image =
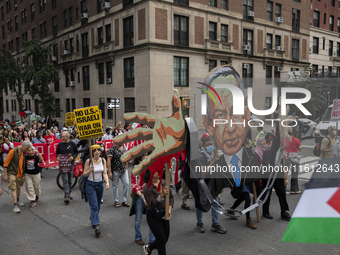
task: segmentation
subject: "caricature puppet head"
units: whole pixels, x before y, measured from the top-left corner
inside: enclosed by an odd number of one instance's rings
[[[231,93],[231,91],[227,88],[221,88],[220,84],[232,85],[238,87],[244,95],[244,89],[242,81],[236,70],[230,66],[219,66],[211,71],[206,78],[204,83],[215,89],[221,100],[221,102],[217,99],[214,101],[209,95],[207,101],[207,114],[203,118],[204,124],[208,132],[213,138],[216,144],[225,154],[232,155],[236,153],[242,148],[244,140],[246,136],[248,127],[248,122],[251,114],[246,102],[244,102],[244,115],[237,115],[233,113],[235,100],[243,100],[243,97],[237,97]],[[225,124],[214,124],[214,120],[226,120],[229,122]],[[210,87],[202,85],[205,90],[211,91]],[[233,124],[231,126],[231,120]],[[219,84],[219,86],[215,85]]]

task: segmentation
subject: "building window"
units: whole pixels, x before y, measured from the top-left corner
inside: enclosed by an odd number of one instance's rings
[[[281,36],[277,35],[275,35],[275,48],[277,46],[281,46]]]
[[[70,72],[71,81],[75,82],[75,70],[73,69],[71,69]]]
[[[272,104],[272,98],[270,97],[266,97],[265,100],[265,109],[267,110],[271,108]],[[267,115],[266,118],[271,118],[271,115]]]
[[[107,76],[106,77],[107,79],[110,78],[112,83],[112,62],[110,61],[108,62],[106,62],[106,72]]]
[[[106,40],[106,42],[110,42],[111,40],[111,24],[109,24],[105,26]]]
[[[57,80],[54,84],[54,92],[59,92],[60,88],[59,87],[59,80]]]
[[[35,28],[32,28],[31,31],[31,35],[32,39],[35,38],[36,38],[36,32]]]
[[[330,31],[333,31],[334,29],[334,16],[330,15],[329,23],[329,27]]]
[[[97,29],[98,39],[98,45],[99,45],[103,44],[104,40],[103,27],[101,27]]]
[[[69,26],[73,26],[73,7],[70,7],[69,10]]]
[[[56,118],[60,118],[61,114],[60,113],[60,99],[55,99],[55,103],[57,110],[55,114],[56,116]]]
[[[34,22],[35,20],[35,6],[33,3],[31,6],[31,22]]]
[[[224,42],[228,42],[228,25],[225,25],[221,24],[221,41]]]
[[[123,8],[127,7],[131,5],[133,5],[133,0],[123,0]]]
[[[111,119],[112,121],[113,117],[113,113],[114,109],[108,109],[108,119],[110,120]],[[113,98],[107,98],[107,103],[111,103],[111,99]]]
[[[2,5],[1,10],[1,20],[4,21],[4,9]]]
[[[266,83],[267,85],[271,85],[272,83],[272,66],[266,66]]]
[[[133,16],[130,16],[130,17],[123,19],[123,24],[124,42],[124,47],[134,46],[134,35],[133,20]]]
[[[213,22],[209,22],[209,39],[212,40],[217,40],[217,23]]]
[[[297,61],[299,60],[299,40],[297,39],[292,39],[292,60]]]
[[[228,0],[221,0],[221,9],[228,10]]]
[[[66,87],[69,87],[69,70],[65,70],[65,81]]]
[[[242,73],[242,77],[244,88],[248,88],[253,86],[253,64],[247,64],[243,63]]]
[[[331,6],[335,6],[335,0],[331,0]]]
[[[90,102],[90,98],[83,98],[83,107],[90,107],[91,106]]]
[[[16,40],[16,50],[18,54],[20,48],[19,41],[19,37],[17,37]],[[20,63],[19,64],[20,66]]]
[[[52,10],[56,9],[57,7],[57,0],[52,0]]]
[[[249,20],[253,20],[253,15],[252,17],[251,13],[253,14],[254,7],[253,4],[254,3],[253,0],[243,0],[243,18]]]
[[[228,61],[220,61],[220,65],[228,65]]]
[[[57,16],[55,16],[52,18],[53,30],[53,37],[56,37],[58,32],[57,25]]]
[[[340,44],[338,41],[337,44],[337,57],[340,57]]]
[[[101,13],[103,11],[101,7],[101,2],[102,4],[103,0],[97,0],[97,14]]]
[[[70,40],[70,53],[73,53],[74,51],[74,40],[72,37]]]
[[[68,40],[65,40],[64,43],[64,50],[67,50],[68,52]]]
[[[209,0],[209,6],[217,7],[217,1],[215,0]]]
[[[269,21],[273,21],[273,2],[269,1],[267,1],[267,20]]]
[[[320,12],[318,11],[314,11],[313,20],[313,26],[315,27],[319,27],[320,25]]]
[[[324,13],[324,24],[326,24],[326,13]]]
[[[282,7],[281,4],[276,3],[275,13],[275,17],[282,17],[281,12]]]
[[[294,8],[293,7],[292,14],[292,30],[296,32],[299,32],[300,26],[300,10],[298,10]]]
[[[125,113],[130,112],[135,112],[135,98],[124,98],[125,112]]]
[[[106,113],[105,104],[105,98],[99,98],[99,109],[101,110],[102,114],[102,119],[105,119],[105,111]],[[108,111],[110,111],[109,109]]]
[[[174,86],[189,86],[189,58],[183,57],[174,57]]]
[[[332,66],[328,66],[328,77],[332,77]]]
[[[67,10],[65,10],[64,13],[64,29],[68,28],[67,27],[68,20],[67,15]]]
[[[40,24],[40,36],[41,40],[44,39],[44,33],[43,24],[44,23]]]
[[[98,64],[99,78],[99,84],[104,84],[104,78],[105,74],[104,67],[104,63],[100,63]]]
[[[54,44],[53,47],[53,56],[56,57],[56,61],[53,62],[56,64],[58,63],[58,44]]]
[[[325,38],[323,38],[323,50],[325,50]]]
[[[330,40],[329,43],[329,56],[332,56],[333,54],[333,41]]]
[[[7,99],[6,102],[6,112],[9,112],[9,103]]]
[[[82,2],[81,0],[81,13],[88,13],[88,7],[87,0],[83,0]],[[83,25],[88,23],[88,19],[81,19],[81,24]]]
[[[249,46],[248,49],[245,49],[243,50],[244,54],[248,54],[252,55],[253,53],[253,31],[251,30],[244,29],[243,32],[243,46],[247,45]]]
[[[215,68],[216,66],[217,68],[217,60],[209,60],[209,72]]]
[[[83,59],[84,57],[88,57],[89,55],[89,46],[88,37],[88,33],[84,33],[86,34],[82,34],[82,55]]]
[[[3,24],[2,29],[2,39],[5,40],[5,28]]]
[[[273,45],[273,36],[274,35],[270,34],[267,33],[266,41],[266,45],[267,49],[272,49]]]
[[[300,4],[301,0],[294,0],[295,2],[299,2]]]
[[[67,98],[66,101],[66,112],[70,112],[71,110],[71,103],[69,98]]]
[[[124,59],[124,86],[125,88],[134,87],[134,58],[132,57],[130,58],[128,58]]]
[[[319,54],[319,38],[315,37],[313,37],[313,54]]]
[[[189,39],[188,26],[188,17],[181,16],[177,15],[174,15],[174,44],[176,45],[185,46],[189,46],[189,42],[188,37]]]
[[[72,112],[75,108],[76,110],[76,99],[74,98],[72,98]]]
[[[83,76],[83,89],[84,91],[89,90],[90,90],[90,83],[89,70],[89,66],[84,66],[83,68],[82,66]]]
[[[275,67],[274,76],[274,84],[277,85],[280,83],[280,70],[279,72],[277,68],[279,67]]]
[[[19,22],[18,24],[19,20],[18,22],[18,16],[15,16],[15,32],[18,32],[18,26]]]
[[[189,6],[189,0],[174,0],[174,3],[177,4],[188,6]]]

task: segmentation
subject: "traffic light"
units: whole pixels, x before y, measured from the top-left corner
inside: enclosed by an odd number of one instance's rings
[[[182,97],[181,102],[182,107],[186,108],[190,108],[190,98],[183,98]]]

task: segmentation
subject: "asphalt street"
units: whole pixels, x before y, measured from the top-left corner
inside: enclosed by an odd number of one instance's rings
[[[129,208],[114,208],[113,201],[112,188],[104,192],[104,203],[101,208],[100,214],[102,235],[98,238],[94,237],[94,231],[90,225],[90,209],[88,204],[81,200],[78,185],[74,188],[73,199],[68,206],[63,204],[63,191],[58,188],[56,184],[57,168],[43,171],[42,186],[42,192],[39,203],[32,208],[28,207],[28,200],[22,187],[21,201],[25,203],[19,215],[12,212],[13,206],[6,183],[2,182],[2,186],[4,193],[0,198],[0,254],[8,255],[31,254],[120,254],[134,255],[143,254],[142,247],[137,245],[134,241],[134,217],[129,217]],[[224,216],[220,216],[220,225],[228,230],[227,234],[223,235],[210,231],[211,219],[211,213],[205,213],[203,219],[206,231],[203,235],[195,231],[196,219],[193,199],[187,201],[191,209],[187,211],[180,208],[181,202],[180,195],[174,194],[175,202],[171,222],[171,232],[167,247],[167,254],[183,255],[188,254],[315,254],[340,254],[340,246],[320,244],[281,243],[281,239],[289,222],[280,219],[280,211],[277,196],[273,193],[270,211],[274,217],[272,221],[261,217],[261,222],[256,222],[256,213],[252,211],[251,216],[258,229],[253,231],[245,226],[246,219],[244,215],[238,220],[233,220]],[[312,154],[314,140],[303,140],[301,164],[317,164],[317,158]],[[291,214],[296,206],[301,195],[294,195],[286,194]],[[226,208],[230,207],[234,201],[230,194],[229,190],[225,190],[221,196],[221,201],[225,203]],[[309,173],[300,175],[299,182],[301,191],[310,177]],[[143,240],[147,241],[148,226],[144,215],[142,224]],[[244,203],[239,207],[243,209]],[[152,253],[157,255],[157,250]],[[121,182],[119,190],[121,192]],[[127,201],[131,203],[131,198]]]

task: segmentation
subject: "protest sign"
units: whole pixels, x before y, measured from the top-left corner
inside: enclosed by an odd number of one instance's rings
[[[75,124],[75,117],[74,112],[66,112],[65,115],[65,125],[66,127],[70,126],[74,126]]]
[[[333,102],[333,106],[331,116],[331,121],[340,121],[340,99],[334,99]]]
[[[72,172],[72,164],[73,163],[69,162],[70,155],[68,154],[60,154],[59,157],[59,169],[60,173],[68,173]]]
[[[81,140],[89,140],[89,139],[103,136],[102,122],[102,118],[101,113],[97,106],[93,106],[91,107],[83,108],[74,110],[75,118],[77,126],[80,141]]]
[[[97,144],[102,143],[104,146],[106,153],[108,153],[108,151],[114,144],[113,140],[111,139],[107,139],[109,140],[99,141],[98,140]]]

